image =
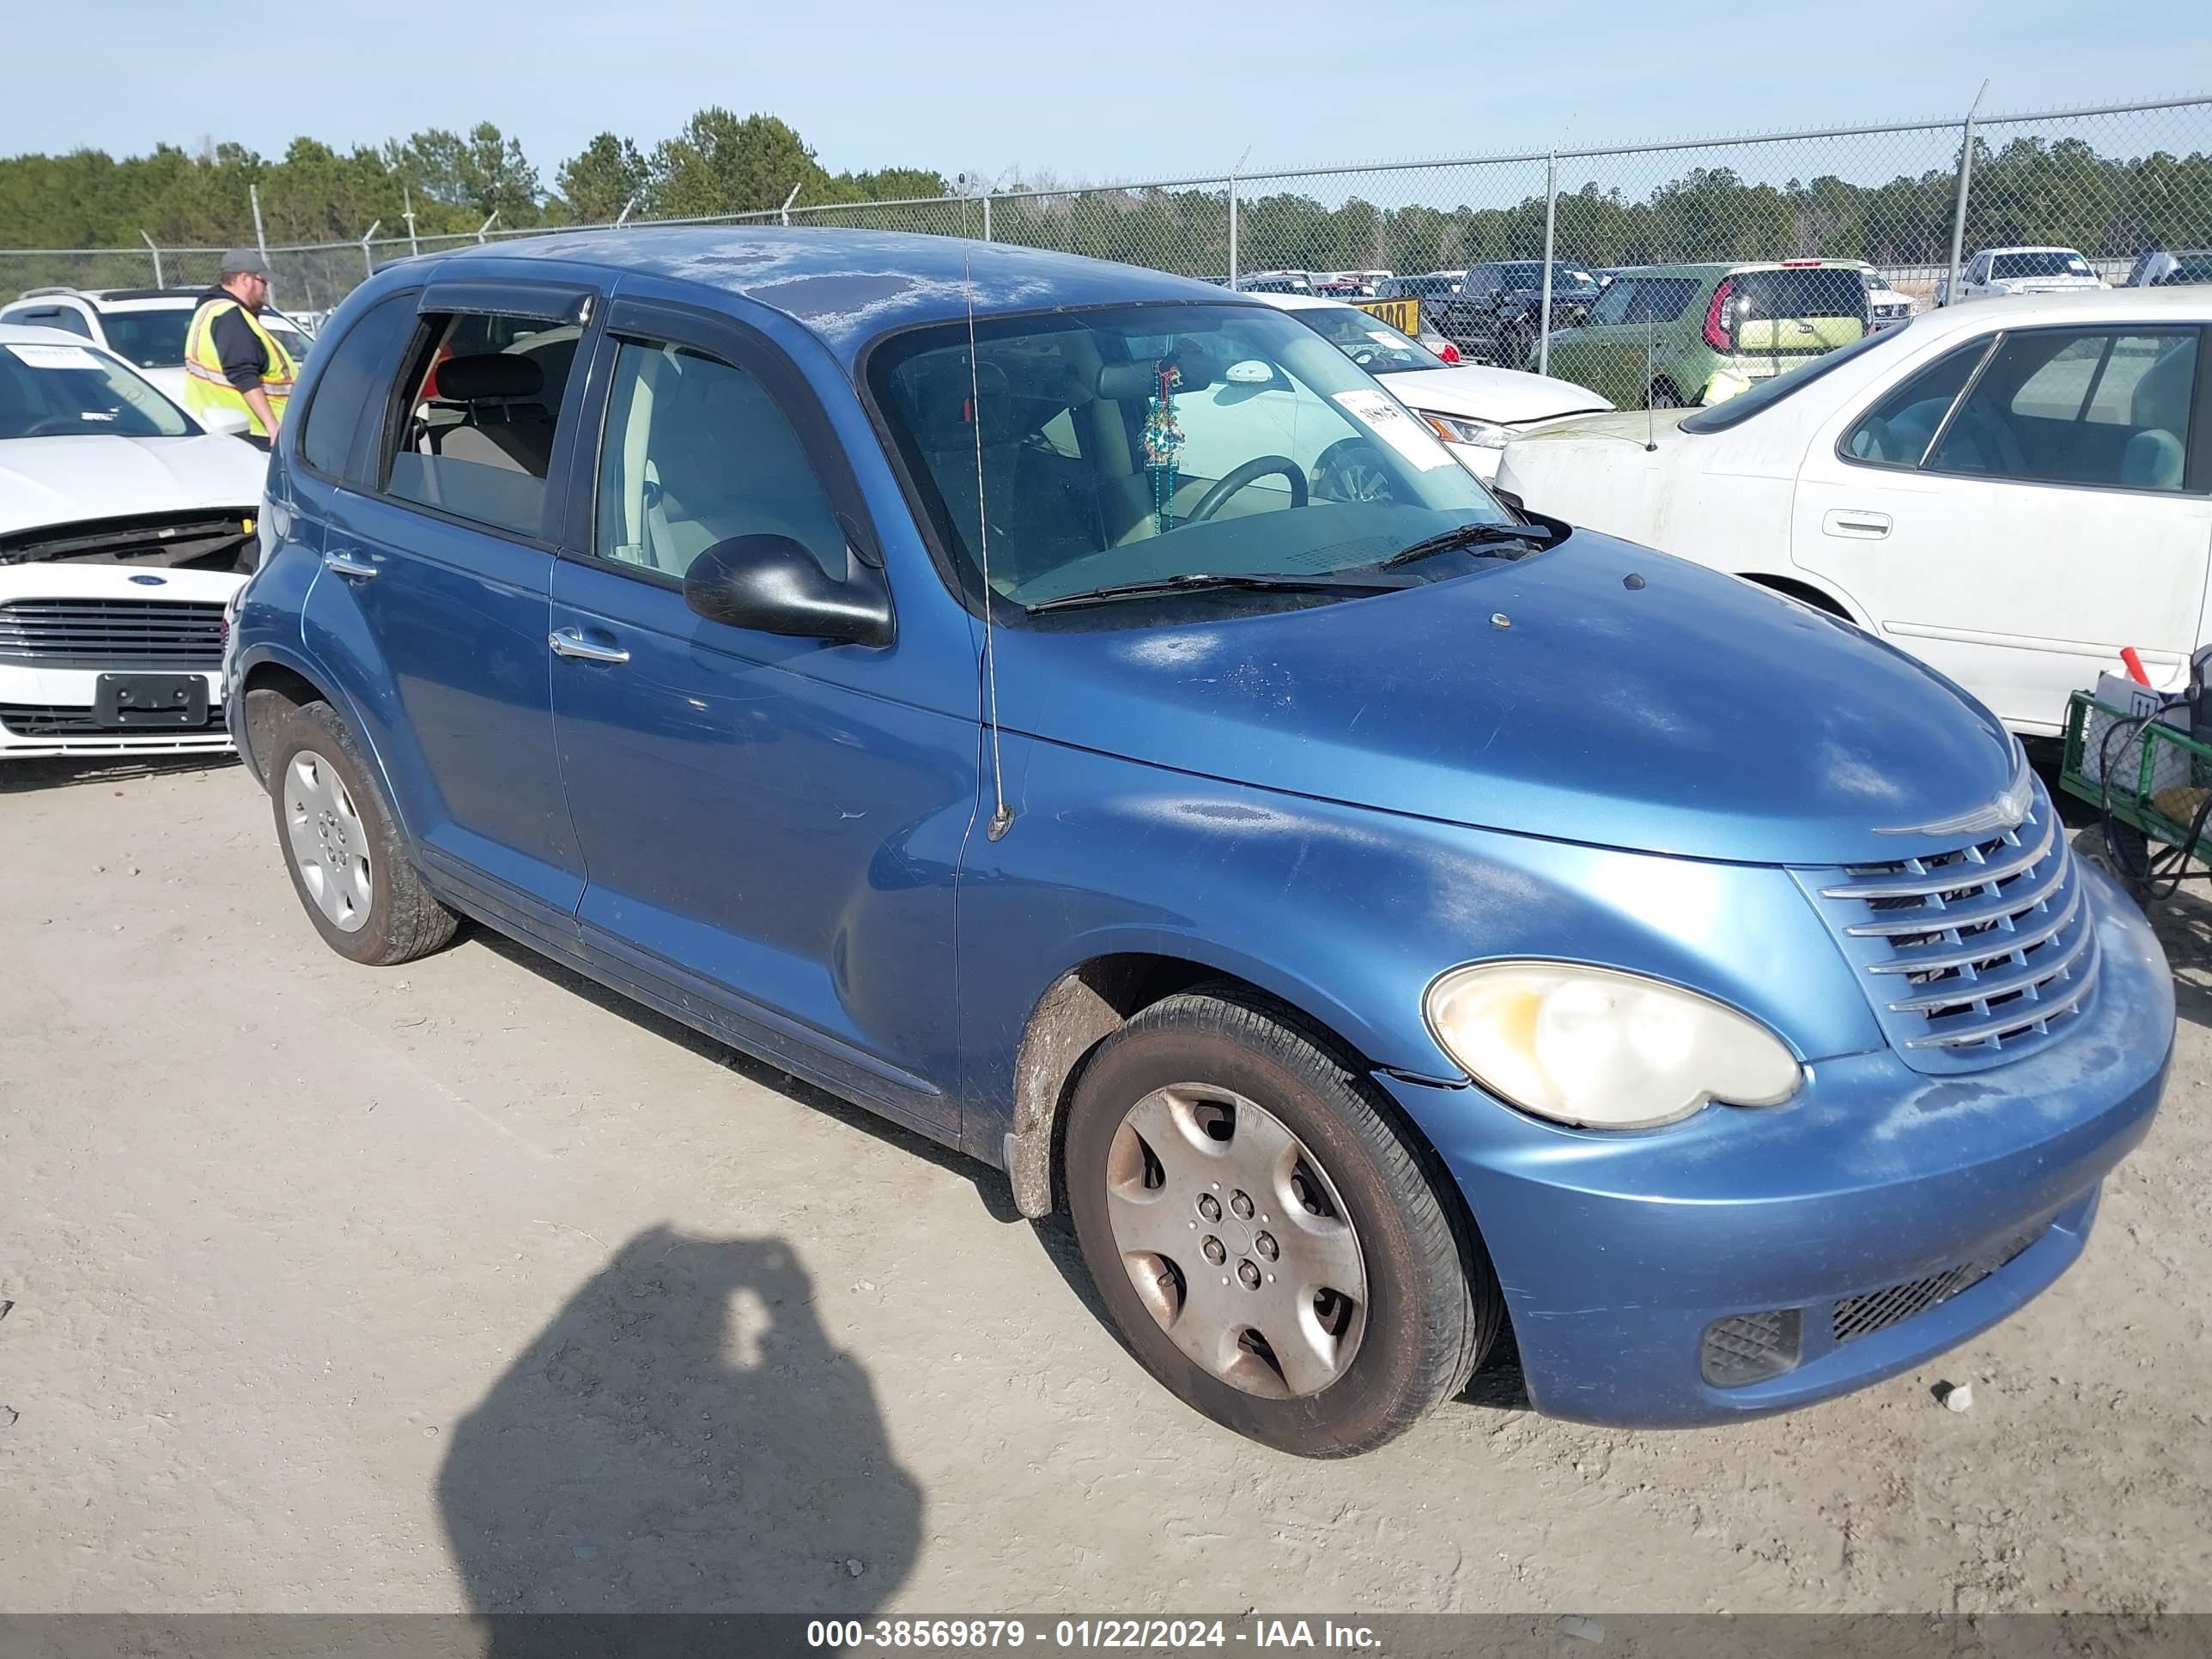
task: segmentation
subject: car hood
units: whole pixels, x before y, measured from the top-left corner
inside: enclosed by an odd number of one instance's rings
[[[225,434],[162,439],[71,434],[0,441],[0,536],[80,521],[216,507],[249,507],[261,497],[268,458],[252,447]]]
[[[2055,275],[2044,276],[1995,279],[1988,286],[2014,294],[2057,293],[2102,289],[2106,284],[2095,276]]]
[[[1799,866],[1884,861],[1955,843],[1958,835],[1898,833],[1986,809],[2014,780],[2015,745],[1994,719],[1936,673],[1848,624],[1731,578],[1592,532],[1577,532],[1552,551],[1458,578],[1367,599],[1181,625],[1112,626],[1113,610],[1086,612],[1095,629],[1006,629],[997,644],[1001,717],[1008,729],[1194,774],[1486,829],[1721,860]]]
[[[1516,425],[1579,413],[1607,410],[1613,407],[1603,397],[1571,381],[1519,371],[1479,365],[1401,371],[1384,377],[1384,384],[1408,407],[1505,425]]]

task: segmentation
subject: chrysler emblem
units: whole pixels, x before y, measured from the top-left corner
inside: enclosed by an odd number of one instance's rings
[[[1915,825],[1877,829],[1874,833],[1895,836],[1929,836],[1976,835],[1987,831],[2009,831],[2026,819],[2033,797],[2033,778],[2023,748],[2015,737],[2012,742],[2014,765],[2012,777],[2005,789],[1985,805],[1951,817]]]

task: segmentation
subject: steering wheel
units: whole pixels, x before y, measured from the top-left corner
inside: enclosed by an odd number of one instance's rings
[[[1327,447],[1317,459],[1315,469],[1315,484],[1324,499],[1337,502],[1393,501],[1398,498],[1394,481],[1377,445],[1367,438],[1356,435],[1339,440]]]
[[[1209,520],[1229,498],[1261,477],[1279,474],[1290,480],[1292,507],[1305,507],[1309,498],[1308,483],[1304,471],[1292,459],[1279,455],[1263,455],[1243,463],[1217,482],[1200,500],[1184,522],[1189,524]]]

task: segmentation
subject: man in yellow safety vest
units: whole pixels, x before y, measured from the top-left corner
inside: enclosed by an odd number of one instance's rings
[[[249,423],[248,441],[266,450],[279,426],[297,374],[297,364],[257,319],[270,295],[270,276],[264,262],[251,249],[228,252],[222,264],[219,285],[204,294],[189,327],[185,346],[186,406],[196,414],[221,410],[244,411]]]

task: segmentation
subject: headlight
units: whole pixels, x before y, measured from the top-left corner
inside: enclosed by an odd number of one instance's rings
[[[1443,438],[1449,441],[1480,447],[1503,449],[1515,435],[1509,428],[1493,423],[1468,420],[1424,410],[1424,416]]]
[[[1684,1118],[1713,1100],[1741,1106],[1775,1105],[1796,1093],[1802,1079],[1801,1065],[1776,1036],[1748,1017],[1694,993],[1621,971],[1561,963],[1522,962],[1471,965],[1445,973],[1429,988],[1424,1009],[1431,1030],[1445,1051],[1489,1091],[1531,1114],[1578,1126],[1603,1128],[1645,1128]]]

